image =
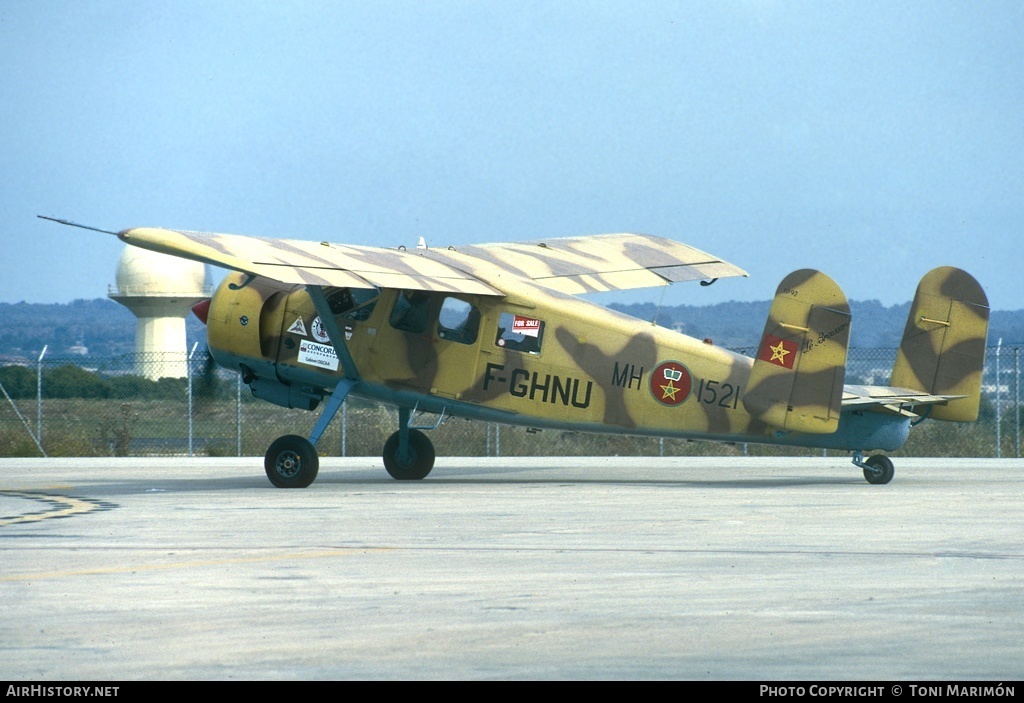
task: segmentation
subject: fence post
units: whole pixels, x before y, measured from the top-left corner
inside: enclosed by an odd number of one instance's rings
[[[1020,346],[1015,346],[1014,351],[1015,381],[1015,401],[1014,405],[1015,421],[1015,454],[1016,458],[1020,458],[1020,420],[1021,416],[1020,397],[1020,371],[1019,358]]]
[[[188,397],[188,456],[193,458],[193,382],[192,363],[193,355],[199,343],[195,342],[191,350],[188,354],[186,362]]]
[[[37,361],[37,427],[36,440],[42,452],[41,442],[42,444],[42,363],[43,357],[47,351],[48,345],[44,345]]]
[[[996,397],[995,406],[996,432],[996,450],[995,455],[997,459],[1001,457],[1001,398],[1000,361],[1002,342],[1002,338],[999,338],[996,349],[996,356],[995,373],[996,377],[995,388]]]
[[[240,372],[236,375],[236,430],[237,456],[242,457],[242,410],[241,397],[242,377]]]
[[[22,422],[27,432],[36,444],[42,455],[46,458],[47,454],[43,449],[37,437],[32,433],[30,424],[21,413],[14,401],[7,392],[2,383],[0,383],[0,391],[10,404],[15,413]]]

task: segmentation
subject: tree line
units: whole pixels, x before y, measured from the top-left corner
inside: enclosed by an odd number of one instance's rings
[[[42,375],[42,398],[128,399],[177,400],[187,397],[188,383],[187,378],[164,378],[153,380],[138,375],[128,374],[106,376],[71,364],[65,364],[54,368],[44,369]],[[12,365],[0,368],[0,383],[13,399],[37,398],[37,372],[25,366]],[[218,378],[212,373],[204,373],[194,378],[193,395],[215,395],[221,384]]]

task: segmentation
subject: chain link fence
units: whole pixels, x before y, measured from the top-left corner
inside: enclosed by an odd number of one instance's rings
[[[316,416],[305,411],[284,409],[253,398],[236,373],[215,368],[206,354],[187,355],[128,355],[99,359],[77,357],[40,359],[36,364],[0,366],[0,456],[156,456],[262,456],[272,440],[284,434],[308,435]],[[553,430],[542,431],[451,418],[430,434],[439,456],[601,455],[610,456],[742,455],[822,455],[822,450],[575,433]],[[1022,409],[1020,398],[1021,346],[988,348],[980,420],[975,423],[924,422],[911,433],[909,442],[893,455],[916,456],[1020,457]],[[350,397],[317,446],[324,456],[379,456],[385,440],[397,427],[396,409]],[[897,349],[850,349],[846,383],[883,385],[887,382]],[[154,369],[166,369],[169,362],[183,364],[188,377],[151,379]],[[755,349],[737,349],[750,357]]]

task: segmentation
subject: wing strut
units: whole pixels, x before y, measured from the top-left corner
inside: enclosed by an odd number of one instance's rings
[[[327,332],[333,347],[343,367],[345,378],[355,382],[359,381],[359,375],[353,359],[345,343],[345,337],[335,320],[322,286],[310,285],[305,287],[312,300],[315,308]]]
[[[345,337],[334,318],[322,286],[309,285],[306,289],[323,324],[344,371],[344,377],[333,390],[309,437],[310,443],[315,446],[331,422],[349,393],[360,381],[358,370],[345,342]]]
[[[322,412],[309,436],[309,442],[315,447],[322,435],[326,430],[344,401],[351,389],[356,385],[357,381],[346,378],[340,381],[332,392],[324,407]]]

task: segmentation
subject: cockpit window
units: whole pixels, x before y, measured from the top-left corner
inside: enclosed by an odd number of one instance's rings
[[[341,288],[329,294],[327,298],[330,309],[336,316],[342,315],[347,319],[355,321],[363,321],[369,318],[375,306],[379,293],[379,289]]]
[[[405,331],[420,334],[426,331],[429,319],[431,295],[423,291],[400,291],[390,317],[390,323],[394,328]]]
[[[507,312],[500,315],[498,329],[495,344],[505,349],[536,354],[540,353],[544,330],[544,321],[527,316]]]
[[[446,297],[439,312],[438,336],[443,339],[464,344],[472,344],[476,341],[479,329],[480,313],[474,306],[467,302],[453,297]]]

